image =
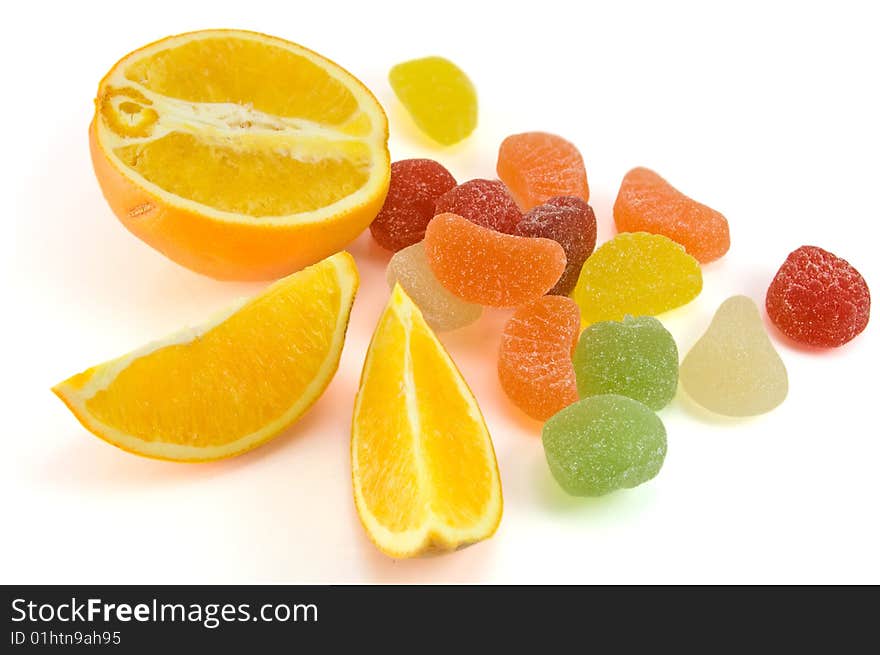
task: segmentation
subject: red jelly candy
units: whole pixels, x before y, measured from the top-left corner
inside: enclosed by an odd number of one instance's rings
[[[426,159],[409,159],[395,162],[391,165],[390,187],[383,206],[370,226],[371,234],[381,246],[392,251],[397,251],[421,241],[424,237],[426,227],[434,215],[434,206],[436,199],[457,185],[456,181],[446,168],[434,160]]]
[[[766,306],[769,317],[782,332],[797,342],[817,347],[838,347],[850,341],[865,329],[870,316],[870,293],[866,282],[859,272],[846,261],[820,248],[813,246],[802,246],[790,254],[777,273],[767,291]]]
[[[556,284],[548,293],[555,295],[568,295],[576,284],[583,264],[594,250],[597,237],[596,219],[592,208],[581,198],[570,196],[557,196],[528,211],[512,233],[518,236],[549,238],[556,241],[563,247],[567,260],[565,271]]]
[[[515,201],[502,182],[496,180],[474,179],[453,188],[438,198],[435,204],[435,214],[452,213],[463,217],[479,225],[501,232],[511,234],[522,218],[522,214]]]

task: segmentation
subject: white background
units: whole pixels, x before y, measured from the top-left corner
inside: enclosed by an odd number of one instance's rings
[[[263,285],[216,282],[176,266],[126,232],[105,204],[91,170],[86,137],[97,82],[120,56],[167,34],[208,27],[256,29],[297,41],[330,57],[366,81],[389,112],[392,159],[426,155],[441,160],[460,180],[493,176],[497,145],[509,133],[537,129],[557,132],[576,142],[585,157],[601,242],[612,234],[611,209],[620,179],[633,165],[651,166],[688,194],[727,214],[733,246],[723,261],[704,267],[705,289],[695,303],[662,317],[685,354],[725,297],[744,292],[762,305],[766,287],[788,252],[803,244],[819,245],[849,260],[879,290],[877,193],[880,146],[876,22],[866,4],[736,3],[724,9],[701,3],[485,3],[277,2],[151,2],[138,4],[22,3],[3,29],[2,164],[4,247],[3,383],[0,574],[4,583],[387,582],[880,582],[878,367],[878,318],[850,345],[831,352],[805,352],[770,331],[789,370],[788,401],[767,416],[735,421],[711,417],[690,404],[682,392],[661,414],[668,431],[668,458],[658,478],[640,488],[599,499],[571,499],[556,488],[544,461],[537,425],[508,404],[497,384],[495,354],[506,312],[490,310],[478,324],[442,337],[482,405],[495,443],[504,487],[505,514],[496,537],[459,553],[423,560],[394,562],[375,550],[362,531],[351,500],[348,442],[352,400],[368,339],[387,296],[383,270],[388,258],[365,234],[350,246],[363,276],[339,372],[318,405],[284,436],[244,457],[210,465],[184,465],[145,460],[115,449],[86,432],[48,389],[69,375],[203,318]],[[387,86],[387,70],[401,60],[429,54],[446,55],[468,72],[479,90],[480,126],[471,140],[447,151],[435,148],[418,135]]]

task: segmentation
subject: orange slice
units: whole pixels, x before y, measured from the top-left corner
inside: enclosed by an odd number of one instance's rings
[[[359,276],[353,258],[344,251],[273,284],[261,294],[199,326],[185,330],[73,376],[52,389],[88,430],[117,447],[145,457],[183,461],[208,461],[236,455],[265,443],[297,420],[321,394],[336,372]]]
[[[415,556],[432,550],[447,551],[490,537],[498,527],[502,512],[501,486],[493,446],[477,403],[450,357],[422,317],[420,310],[397,284],[375,331],[366,358],[354,409],[351,449],[354,499],[361,520],[371,540],[387,555],[398,558]]]
[[[104,194],[114,212],[130,231],[180,264],[213,277],[227,279],[273,279],[337,252],[366,228],[381,208],[390,180],[387,121],[381,105],[360,81],[331,61],[299,45],[270,36],[237,30],[208,30],[169,37],[132,52],[119,61],[100,82],[90,136],[93,165]]]

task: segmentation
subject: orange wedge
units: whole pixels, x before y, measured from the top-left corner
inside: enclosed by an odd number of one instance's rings
[[[93,165],[104,195],[117,216],[130,231],[180,264],[220,279],[274,279],[337,252],[369,225],[382,206],[390,178],[387,121],[382,107],[363,84],[335,63],[299,45],[275,37],[237,30],[209,30],[173,36],[138,49],[116,63],[99,85],[90,137]]]
[[[52,389],[88,430],[115,446],[145,457],[181,461],[208,461],[237,455],[265,443],[297,420],[321,394],[336,372],[359,276],[353,258],[344,251],[273,284],[261,294],[198,327],[185,330],[69,378]]]
[[[371,540],[387,555],[398,558],[411,557],[431,551],[448,551],[488,538],[496,531],[502,512],[502,493],[493,445],[476,401],[450,357],[422,317],[420,310],[397,284],[378,324],[367,354],[354,409],[351,449],[354,498],[358,514]]]

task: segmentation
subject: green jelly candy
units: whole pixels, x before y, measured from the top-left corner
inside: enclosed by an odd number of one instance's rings
[[[667,449],[665,428],[657,415],[644,404],[624,396],[610,394],[587,397],[561,410],[545,423],[542,437],[545,454],[552,474],[564,491],[573,496],[600,496],[622,488],[633,488],[655,477],[662,466]]]
[[[628,315],[621,321],[607,321],[592,324],[583,331],[577,344],[573,358],[577,381],[578,394],[581,398],[603,394],[619,394],[639,401],[655,411],[663,408],[671,401],[677,391],[679,368],[678,351],[673,337],[656,318],[645,316],[635,318]]]

